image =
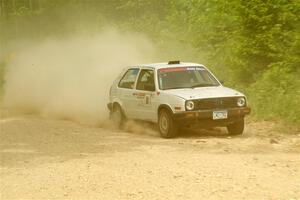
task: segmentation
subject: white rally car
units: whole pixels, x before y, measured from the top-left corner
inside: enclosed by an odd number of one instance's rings
[[[171,61],[167,63],[158,63],[135,66],[126,68],[114,82],[110,90],[110,96],[108,106],[111,118],[117,127],[121,127],[126,119],[131,119],[142,120],[157,123],[161,137],[168,138],[175,136],[178,129],[183,126],[190,126],[202,128],[215,127],[227,127],[229,134],[234,135],[242,134],[244,129],[244,117],[250,112],[245,95],[235,90],[223,86],[211,72],[204,66],[200,64],[190,63],[185,63],[177,61]]]

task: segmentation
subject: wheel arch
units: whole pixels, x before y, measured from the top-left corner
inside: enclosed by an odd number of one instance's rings
[[[118,102],[113,102],[112,105],[112,109],[113,109],[117,106],[119,106],[122,110],[122,107],[120,103]]]
[[[112,101],[112,112],[113,110],[116,106],[119,106],[124,117],[126,118],[126,114],[122,106],[122,103],[118,101],[114,101],[113,103]]]
[[[166,104],[162,104],[160,105],[159,106],[157,111],[157,115],[159,115],[159,114],[162,109],[166,109],[167,110],[172,114],[174,113],[170,106]]]

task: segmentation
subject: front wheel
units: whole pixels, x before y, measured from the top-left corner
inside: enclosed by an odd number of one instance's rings
[[[164,109],[159,112],[158,125],[159,130],[161,137],[166,138],[171,138],[175,136],[177,132],[177,127],[173,120],[172,116],[171,116],[170,112]]]
[[[227,126],[228,133],[231,135],[241,135],[243,133],[244,129],[244,119],[241,119],[241,120],[234,122],[234,123]]]

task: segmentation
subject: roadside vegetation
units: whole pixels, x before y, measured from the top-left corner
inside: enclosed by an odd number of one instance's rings
[[[238,0],[227,1],[219,0],[137,0],[92,1],[74,0],[28,0],[24,1],[12,0],[0,0],[1,11],[0,26],[0,84],[3,91],[5,62],[9,62],[9,57],[15,52],[16,41],[41,40],[48,38],[63,37],[77,33],[95,34],[108,25],[125,32],[137,32],[146,35],[152,40],[159,52],[156,57],[156,61],[177,59],[202,63],[211,68],[221,80],[225,80],[225,85],[236,88],[244,92],[248,97],[253,110],[252,114],[258,118],[269,119],[282,119],[294,123],[300,123],[300,1],[280,0],[267,1],[259,0],[242,1]]]

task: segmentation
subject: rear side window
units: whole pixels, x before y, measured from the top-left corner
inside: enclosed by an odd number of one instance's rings
[[[135,81],[137,77],[139,70],[138,68],[131,68],[133,69],[129,69],[124,75],[120,81],[118,86],[121,88],[125,88],[132,89],[134,88]]]

